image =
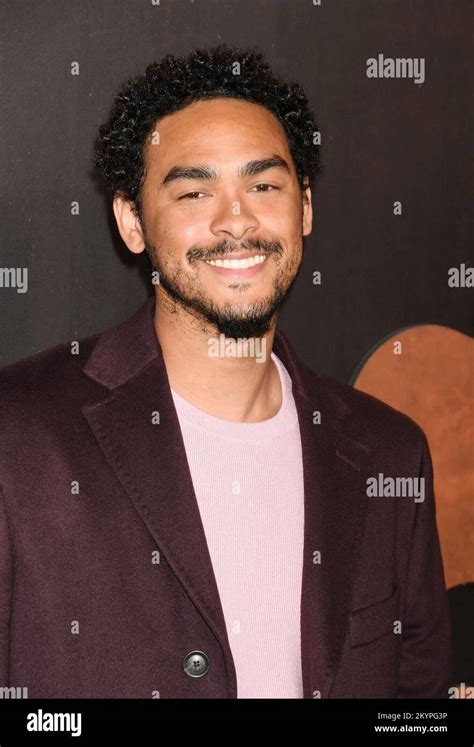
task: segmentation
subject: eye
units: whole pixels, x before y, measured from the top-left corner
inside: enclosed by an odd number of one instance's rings
[[[186,199],[196,199],[196,196],[204,194],[198,191],[194,191],[186,194],[178,198],[179,200]]]
[[[258,189],[256,190],[260,192],[263,191],[265,192],[271,190],[275,190],[279,188],[266,183],[262,183],[257,185],[252,189]],[[259,188],[264,188],[263,190]]]

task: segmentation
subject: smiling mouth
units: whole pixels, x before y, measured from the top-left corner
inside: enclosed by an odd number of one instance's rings
[[[213,266],[226,268],[229,269],[246,269],[263,263],[268,258],[268,254],[258,254],[240,259],[231,258],[233,259],[227,259],[203,260],[208,264]]]

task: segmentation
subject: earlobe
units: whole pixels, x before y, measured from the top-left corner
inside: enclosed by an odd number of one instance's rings
[[[134,211],[134,205],[118,192],[113,199],[113,209],[119,232],[128,249],[133,253],[139,254],[144,251],[145,245],[142,228],[138,214]]]

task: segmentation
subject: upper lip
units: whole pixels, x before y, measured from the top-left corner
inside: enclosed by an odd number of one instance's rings
[[[248,250],[238,253],[229,253],[225,255],[221,255],[213,257],[208,258],[204,261],[212,261],[222,259],[244,259],[256,256],[266,255],[268,253],[264,251],[254,250]]]

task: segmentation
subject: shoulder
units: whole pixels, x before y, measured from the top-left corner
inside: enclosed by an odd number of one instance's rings
[[[315,388],[319,393],[321,402],[326,403],[326,410],[329,416],[342,423],[341,427],[346,428],[352,437],[369,446],[372,450],[377,451],[383,443],[393,448],[402,447],[424,447],[426,442],[426,436],[422,428],[414,419],[379,399],[350,385],[342,383],[328,376],[313,372]]]
[[[17,416],[24,411],[43,411],[47,408],[60,406],[62,399],[73,393],[80,383],[85,381],[82,371],[84,364],[94,347],[100,335],[97,334],[74,342],[62,343],[33,355],[10,364],[0,369],[0,402],[4,421],[10,413]]]

